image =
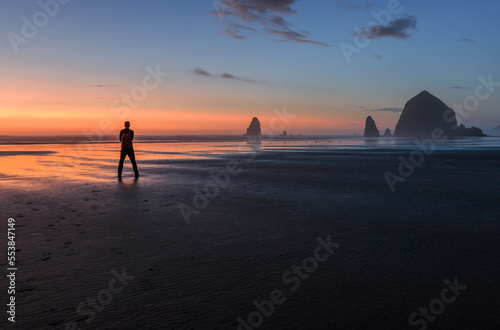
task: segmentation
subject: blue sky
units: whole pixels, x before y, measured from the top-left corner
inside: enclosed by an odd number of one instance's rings
[[[448,1],[402,0],[375,35],[366,34],[358,41],[368,44],[352,55],[349,64],[342,51],[342,45],[355,45],[356,26],[363,30],[367,23],[374,20],[373,12],[386,11],[394,1],[303,0],[135,1],[128,0],[90,1],[73,0],[59,6],[59,10],[27,43],[18,45],[18,54],[14,50],[8,33],[22,36],[23,16],[31,21],[41,9],[38,1],[2,1],[0,20],[2,74],[0,104],[0,118],[13,118],[24,111],[29,118],[36,109],[52,109],[60,122],[75,119],[64,115],[58,93],[63,96],[65,108],[83,118],[86,112],[104,114],[115,96],[127,92],[142,79],[145,67],[159,65],[170,73],[168,79],[131,113],[131,118],[139,120],[140,107],[166,120],[165,133],[174,129],[173,125],[182,113],[200,114],[241,115],[245,127],[254,115],[265,118],[272,116],[272,109],[285,107],[298,116],[290,128],[298,133],[343,134],[361,133],[366,115],[372,115],[381,130],[395,126],[400,113],[389,111],[372,112],[367,110],[402,108],[406,101],[423,90],[427,90],[451,106],[474,94],[480,76],[492,75],[494,81],[500,81],[500,44],[496,35],[500,28],[499,3],[495,1]],[[479,109],[463,120],[467,126],[475,125],[487,130],[499,124],[500,90],[480,103]],[[218,132],[238,133],[242,124],[235,122],[235,127],[211,125],[204,133]],[[89,92],[89,86],[109,86]],[[160,126],[155,126],[154,132],[164,132]]]

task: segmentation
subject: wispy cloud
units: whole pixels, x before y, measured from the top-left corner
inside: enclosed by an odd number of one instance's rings
[[[271,34],[275,34],[280,36],[283,38],[279,41],[286,42],[291,42],[308,43],[328,47],[328,45],[324,43],[307,39],[307,35],[306,34],[286,29],[287,30],[280,30],[270,29],[265,31]]]
[[[257,30],[247,26],[230,22],[227,22],[228,27],[224,32],[229,35],[233,38],[239,40],[245,39],[247,37],[243,34],[250,32],[257,33],[259,32]]]
[[[226,73],[225,73],[218,75],[210,73],[202,69],[198,68],[197,68],[192,71],[197,75],[198,75],[206,77],[214,78],[231,79],[249,83],[267,84],[266,82],[256,81],[257,80],[243,78],[232,74]]]
[[[459,41],[467,43],[471,45],[476,43],[476,41],[468,38],[463,38],[461,39],[457,39],[457,41]]]
[[[209,12],[209,14],[218,16],[225,22],[226,26],[224,33],[235,39],[240,40],[246,39],[250,33],[255,33],[262,32],[268,34],[281,36],[281,41],[304,43],[326,46],[329,46],[322,42],[316,41],[309,38],[309,33],[305,32],[298,32],[291,29],[292,24],[283,17],[298,14],[291,6],[299,0],[221,0],[214,2],[215,9]],[[260,31],[255,28],[248,26],[253,24],[256,27],[260,27]],[[243,24],[236,23],[232,20],[236,20]]]
[[[408,16],[389,22],[386,26],[379,25],[375,25],[370,27],[369,31],[364,31],[356,34],[357,37],[367,39],[378,39],[386,37],[390,37],[405,40],[409,38],[408,30],[417,30],[417,19],[413,16]]]
[[[470,87],[458,86],[452,86],[451,89],[467,90],[471,89]]]
[[[391,112],[396,113],[401,112],[404,110],[401,108],[381,108],[377,109],[369,109],[365,111],[374,112]]]
[[[197,68],[193,70],[194,73],[198,75],[209,77],[212,77],[213,75],[202,69],[198,68]]]
[[[384,57],[381,55],[372,55],[372,57],[378,60],[382,59]]]

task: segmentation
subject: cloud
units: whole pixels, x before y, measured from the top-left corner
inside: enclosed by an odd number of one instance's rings
[[[239,40],[240,40],[247,38],[243,35],[238,33],[238,31],[234,30],[227,29],[223,32],[229,35],[234,39]]]
[[[208,77],[212,77],[212,74],[211,74],[206,71],[199,68],[197,68],[193,70],[195,74]]]
[[[469,44],[473,44],[477,42],[476,41],[468,38],[463,38],[461,39],[457,39],[457,41],[465,42]]]
[[[279,41],[286,42],[291,42],[308,43],[328,47],[328,45],[324,43],[307,39],[307,35],[302,33],[297,32],[290,30],[280,30],[270,29],[266,31],[271,34],[275,34],[280,36],[284,38]]]
[[[252,32],[257,33],[258,31],[257,30],[247,26],[241,24],[237,24],[232,22],[227,22],[227,29],[224,30],[224,33],[229,35],[233,38],[239,40],[246,39],[245,32]]]
[[[396,113],[401,112],[404,110],[401,108],[381,108],[377,109],[370,109],[365,111],[376,112],[391,112]]]
[[[372,55],[372,57],[378,60],[382,59],[384,57],[381,55]]]
[[[454,86],[450,88],[452,89],[467,90],[472,88],[461,86]]]
[[[355,36],[360,38],[369,39],[378,39],[386,37],[389,37],[406,40],[410,36],[407,31],[411,29],[413,30],[417,30],[417,19],[413,16],[410,16],[402,18],[389,22],[387,26],[377,25],[371,26],[368,31],[364,31],[356,34]]]
[[[280,35],[283,39],[279,41],[304,43],[328,46],[327,44],[317,41],[308,38],[308,32],[297,32],[291,29],[292,24],[285,19],[284,16],[299,15],[292,7],[298,0],[217,0],[214,4],[215,9],[209,12],[210,15],[215,15],[225,22],[226,26],[224,33],[235,39],[240,40],[246,39],[250,33],[257,33],[261,32],[273,35]],[[247,26],[252,24],[261,28],[261,31],[249,26]],[[236,23],[232,20],[238,21],[243,24]]]
[[[199,68],[197,68],[192,71],[197,75],[198,75],[206,77],[214,78],[231,79],[249,83],[267,84],[268,83],[258,81],[251,79],[242,78],[238,76],[232,74],[226,73],[224,73],[220,75],[216,75]]]

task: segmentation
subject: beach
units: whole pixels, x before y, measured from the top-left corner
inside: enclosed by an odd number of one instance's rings
[[[348,144],[332,141],[281,141],[274,145],[221,142],[216,147],[195,148],[178,145],[135,144],[141,177],[135,181],[128,159],[121,182],[116,177],[117,156],[112,146],[95,144],[87,150],[77,170],[56,157],[66,154],[68,145],[9,146],[2,157],[2,242],[6,239],[7,218],[15,219],[16,241],[16,321],[12,328],[27,329],[327,329],[420,329],[425,323],[429,329],[493,329],[499,324],[500,226],[500,149],[484,142],[487,148],[436,148],[392,191],[384,175],[388,171],[398,175],[401,157],[408,160],[413,150],[406,145],[361,140]],[[30,160],[44,163],[48,169],[59,163],[57,172],[30,173]],[[4,169],[8,162],[19,165],[15,172]],[[421,315],[419,308],[429,309],[427,318]],[[0,284],[7,288],[7,277],[1,276]],[[7,264],[5,258],[0,264],[5,271]],[[1,324],[7,324],[5,311]]]

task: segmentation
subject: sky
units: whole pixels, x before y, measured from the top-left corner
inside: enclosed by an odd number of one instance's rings
[[[487,132],[500,123],[500,44],[498,37],[500,2],[491,0],[466,1],[412,0],[365,1],[331,0],[220,0],[213,1],[51,0],[0,0],[0,135],[44,134],[48,135],[115,134],[127,119],[137,134],[243,134],[253,117],[258,117],[264,130],[286,129],[289,134],[363,134],[366,116],[372,116],[382,132],[387,128],[394,129],[405,103],[424,89],[452,107],[468,104],[459,120],[467,126],[478,126]],[[276,126],[277,113],[287,113],[286,119]],[[486,81],[491,81],[481,91],[479,99],[475,91]]]

